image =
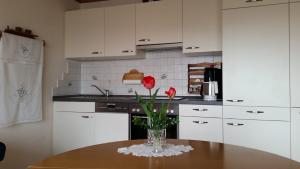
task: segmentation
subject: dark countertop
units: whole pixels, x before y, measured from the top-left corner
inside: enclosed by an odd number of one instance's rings
[[[109,103],[113,102],[124,103],[136,103],[135,96],[123,95],[114,95],[109,97],[109,99],[108,100],[105,96],[91,95],[66,95],[62,96],[53,96],[53,101],[57,101],[74,102],[96,102]],[[177,96],[173,101],[173,103],[181,104],[185,104],[204,105],[223,105],[223,101],[222,100],[212,101],[206,101],[200,96]],[[161,98],[163,99],[159,99],[155,102],[160,103],[167,103],[168,101],[167,99]],[[180,98],[181,99],[176,99],[176,98]]]

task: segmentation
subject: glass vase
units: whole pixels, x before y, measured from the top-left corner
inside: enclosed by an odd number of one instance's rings
[[[148,144],[151,144],[153,148],[153,152],[155,153],[159,153],[163,152],[163,147],[166,143],[166,129],[157,130],[149,129],[148,132]]]

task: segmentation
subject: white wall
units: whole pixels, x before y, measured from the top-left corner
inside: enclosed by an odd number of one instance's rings
[[[113,6],[117,5],[130,4],[140,2],[142,2],[142,0],[111,0],[107,1],[98,2],[88,3],[82,3],[80,6],[80,8],[91,8],[102,7]]]
[[[66,9],[79,8],[79,5],[73,0],[0,0],[0,30],[2,30],[8,25],[12,27],[16,26],[20,26],[31,29],[43,39],[46,41],[45,56],[45,62],[43,86],[43,103],[44,110],[43,112],[44,118],[43,122],[20,125],[3,129],[0,129],[0,141],[7,143],[7,154],[6,159],[2,162],[0,162],[0,169],[25,169],[27,165],[34,163],[51,155],[52,135],[52,87],[56,87],[56,81],[61,78],[62,72],[65,72],[66,65],[63,54],[64,54],[64,12]]]

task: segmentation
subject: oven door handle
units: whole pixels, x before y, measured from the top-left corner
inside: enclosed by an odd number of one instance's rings
[[[144,119],[148,119],[148,117],[146,116],[131,116],[134,118]]]

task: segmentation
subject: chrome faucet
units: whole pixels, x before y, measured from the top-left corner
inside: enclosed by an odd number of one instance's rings
[[[91,85],[91,87],[95,87],[98,91],[102,93],[102,95],[106,96],[108,99],[110,92],[110,91],[105,89],[105,92],[99,88],[99,87],[95,85]]]

